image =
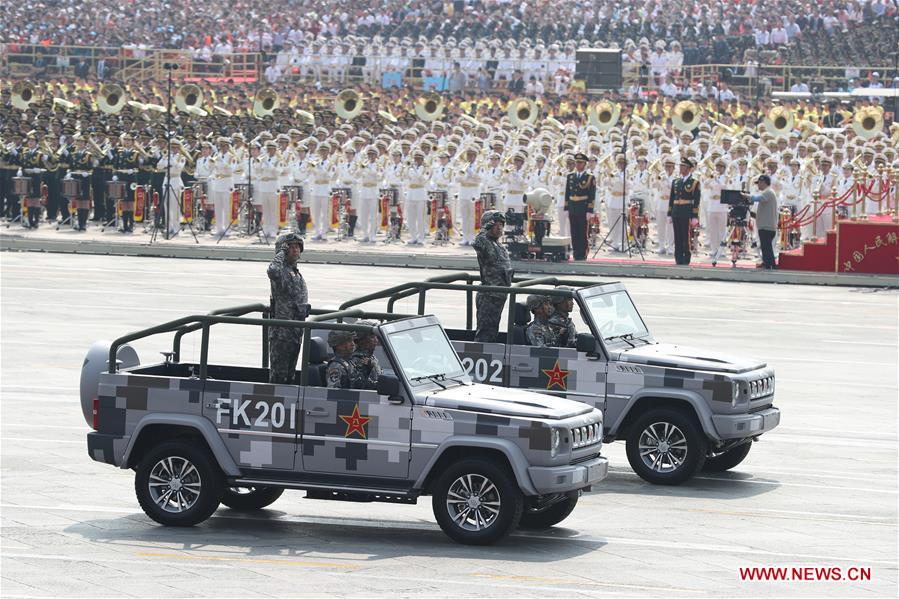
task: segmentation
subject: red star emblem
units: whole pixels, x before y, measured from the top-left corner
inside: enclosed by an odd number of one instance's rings
[[[345,433],[345,437],[349,437],[354,433],[358,433],[362,439],[366,438],[365,426],[372,418],[360,416],[358,404],[356,404],[352,414],[348,416],[340,415],[340,417],[347,425],[347,429]]]
[[[570,371],[561,369],[559,363],[557,359],[552,369],[543,369],[542,371],[548,378],[548,382],[546,388],[548,390],[557,385],[563,391],[567,390],[566,380]]]

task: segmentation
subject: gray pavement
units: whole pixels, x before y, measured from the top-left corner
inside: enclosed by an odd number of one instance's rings
[[[134,497],[132,473],[93,462],[85,454],[85,426],[78,403],[78,380],[82,359],[91,342],[189,314],[268,298],[263,263],[3,253],[0,263],[0,594],[11,597],[212,596],[613,596],[897,596],[897,291],[741,283],[636,279],[625,281],[657,340],[717,348],[763,358],[778,369],[777,403],[784,412],[781,426],[758,442],[745,462],[727,475],[704,475],[677,489],[650,486],[629,471],[622,443],[605,447],[613,468],[608,481],[583,498],[572,516],[557,528],[536,534],[518,533],[495,547],[477,548],[454,545],[438,530],[427,499],[414,506],[313,501],[290,491],[269,509],[247,516],[222,508],[208,522],[192,529],[161,528],[143,515]],[[423,270],[304,264],[313,305],[335,306],[347,298],[436,273]],[[870,568],[870,581],[741,581],[740,567],[806,567]],[[258,360],[258,335],[230,329],[213,339],[213,355],[233,363]],[[428,308],[450,324],[460,324],[464,316],[450,295],[437,295]],[[136,346],[144,362],[155,360],[171,340],[160,338]],[[199,352],[198,340],[185,339],[185,352]]]

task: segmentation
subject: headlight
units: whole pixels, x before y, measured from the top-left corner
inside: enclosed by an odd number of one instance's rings
[[[558,453],[561,443],[561,434],[559,430],[554,427],[551,431],[551,457],[555,457]]]

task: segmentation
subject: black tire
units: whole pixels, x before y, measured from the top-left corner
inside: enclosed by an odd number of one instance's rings
[[[577,504],[580,494],[577,492],[567,493],[565,499],[553,504],[546,508],[541,510],[533,510],[525,509],[523,513],[519,524],[519,528],[537,530],[549,528],[561,522],[570,515]]]
[[[721,453],[708,456],[703,467],[703,471],[708,472],[724,472],[733,468],[740,464],[746,457],[750,451],[753,444],[754,443],[750,441]]]
[[[664,485],[679,485],[686,481],[702,468],[706,456],[708,441],[692,414],[674,408],[657,408],[649,411],[637,419],[629,429],[626,451],[629,462],[636,473],[642,478],[650,483]],[[640,441],[646,431],[648,443],[642,449],[655,444],[648,432],[652,431],[661,437],[665,436],[665,426],[676,428],[669,428],[668,439],[672,444],[666,452],[648,450],[646,458],[650,463],[645,463],[641,453]]]
[[[284,488],[268,487],[226,487],[221,498],[221,503],[234,510],[251,511],[262,509],[270,505],[280,498],[284,491]]]
[[[452,539],[462,544],[485,545],[495,543],[517,527],[521,518],[524,504],[523,495],[514,477],[507,468],[487,459],[479,458],[469,458],[453,464],[440,474],[433,486],[432,508],[437,521],[444,533]],[[458,499],[464,495],[456,494],[457,490],[463,493],[470,486],[475,487],[476,492],[470,494],[486,502],[474,512]],[[465,514],[473,514],[478,521],[475,526]],[[479,516],[484,516],[485,527],[481,527]],[[452,501],[460,502],[451,506]]]
[[[209,518],[219,506],[223,490],[223,476],[217,464],[206,448],[194,442],[169,441],[152,448],[142,459],[136,471],[135,488],[138,501],[144,512],[153,520],[166,526],[192,526]],[[172,489],[171,482],[175,478],[186,506],[172,505],[169,500],[173,497],[178,497],[177,490]],[[183,473],[183,479],[179,476],[171,477],[166,473],[174,469],[177,475]]]

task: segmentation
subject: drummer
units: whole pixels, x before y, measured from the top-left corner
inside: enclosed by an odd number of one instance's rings
[[[66,179],[79,182],[78,196],[73,197],[73,202],[77,212],[77,224],[75,229],[79,231],[85,231],[90,208],[90,184],[94,168],[98,165],[97,159],[86,150],[86,141],[81,133],[75,133],[73,137],[74,146],[69,158],[70,168]]]

